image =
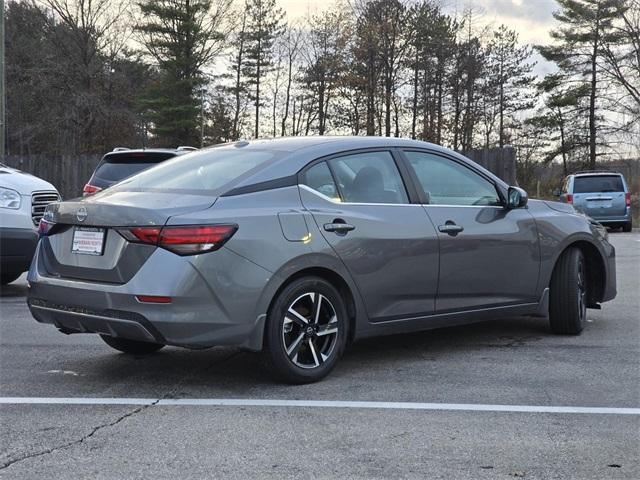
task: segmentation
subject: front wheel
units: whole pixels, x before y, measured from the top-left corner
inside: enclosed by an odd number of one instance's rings
[[[165,346],[162,344],[132,340],[104,335],[99,335],[106,344],[115,349],[124,353],[141,355],[154,353]]]
[[[587,297],[587,276],[585,259],[581,249],[572,247],[563,252],[556,265],[553,273],[550,286],[549,311],[550,326],[552,331],[557,334],[576,335],[582,331],[586,319]]]
[[[278,378],[288,383],[298,384],[315,382],[323,378],[332,370],[345,348],[347,336],[347,313],[344,301],[340,293],[329,283],[320,277],[302,277],[293,281],[282,290],[275,299],[268,315],[265,333],[265,347],[263,353],[267,367]]]

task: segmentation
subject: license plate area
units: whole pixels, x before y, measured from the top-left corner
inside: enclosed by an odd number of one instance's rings
[[[611,201],[609,200],[589,200],[587,204],[589,208],[610,208],[611,206]]]
[[[106,235],[106,229],[93,227],[74,227],[71,252],[75,254],[91,255],[98,256],[103,255]]]

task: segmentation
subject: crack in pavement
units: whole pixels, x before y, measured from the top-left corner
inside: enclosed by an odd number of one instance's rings
[[[171,390],[148,404],[136,408],[118,417],[116,420],[96,426],[87,434],[78,439],[50,448],[36,452],[26,454],[7,461],[0,466],[0,471],[7,469],[11,466],[24,461],[64,450],[83,443],[104,428],[112,427],[122,422],[122,421],[158,404],[160,400],[170,398],[180,387],[183,383],[197,375],[205,373],[216,365],[220,365],[241,354],[243,352],[234,352],[221,360],[217,360],[212,362],[202,369],[185,376],[178,382],[174,386]]]
[[[3,470],[17,463],[33,458],[53,453],[82,443],[94,435],[101,429],[114,426],[129,417],[135,415],[145,409],[155,405],[162,399],[160,397],[153,402],[147,405],[144,405],[122,415],[114,421],[102,424],[95,427],[87,434],[76,440],[71,441],[64,444],[37,452],[27,454],[13,459],[6,462],[0,466],[0,470]]]

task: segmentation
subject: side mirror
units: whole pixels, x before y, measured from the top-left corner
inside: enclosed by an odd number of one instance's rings
[[[526,192],[522,189],[518,187],[510,186],[508,190],[507,208],[512,209],[518,208],[522,208],[526,206],[528,201],[528,196]]]
[[[557,197],[560,197],[562,193],[560,189],[556,189],[554,190],[553,191],[553,195]]]

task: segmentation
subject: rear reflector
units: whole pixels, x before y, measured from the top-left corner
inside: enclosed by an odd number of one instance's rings
[[[143,303],[165,304],[169,304],[172,300],[171,297],[161,296],[138,295],[136,298],[138,302]]]
[[[98,187],[92,185],[88,183],[84,186],[83,191],[83,196],[86,196],[94,194],[100,191],[101,189],[102,188]]]
[[[154,227],[137,227],[118,230],[121,235],[130,242],[156,245],[180,255],[191,255],[218,250],[237,230],[237,225],[209,225],[207,226],[176,226]]]

